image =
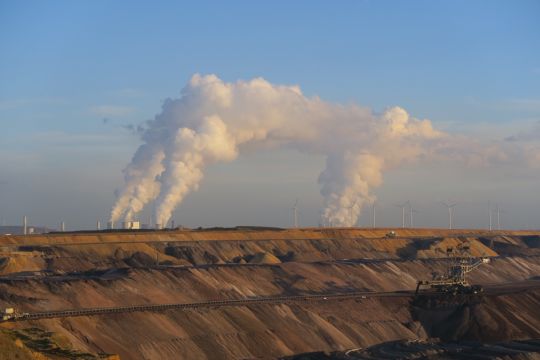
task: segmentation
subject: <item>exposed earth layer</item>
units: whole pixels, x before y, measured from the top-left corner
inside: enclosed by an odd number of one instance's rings
[[[0,236],[0,306],[24,313],[70,309],[152,304],[191,303],[203,301],[314,294],[331,294],[363,291],[376,292],[412,291],[418,279],[430,279],[434,273],[443,274],[448,264],[446,248],[467,244],[474,256],[490,257],[491,261],[470,273],[470,283],[485,285],[485,294],[446,296],[424,299],[405,292],[403,296],[344,299],[322,298],[316,301],[292,302],[109,314],[1,323],[0,329],[0,358],[41,359],[270,359],[294,356],[312,359],[351,356],[358,358],[381,358],[383,353],[395,354],[391,358],[453,358],[458,348],[472,356],[494,355],[514,359],[536,359],[540,334],[540,232],[418,229],[395,229],[397,238],[386,236],[391,229],[275,229],[238,228],[228,229],[131,232],[68,233],[24,236]]]

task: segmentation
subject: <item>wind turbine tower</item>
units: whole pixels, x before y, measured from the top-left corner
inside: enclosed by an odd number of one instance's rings
[[[414,227],[413,216],[414,213],[418,213],[418,211],[411,206],[410,207],[410,227],[412,228]]]
[[[411,203],[409,201],[409,227],[412,228],[413,226],[413,208]]]
[[[500,213],[502,212],[499,206],[499,205],[496,206],[497,216],[497,229],[500,230],[501,230]]]
[[[298,200],[297,198],[293,206],[293,218],[294,228],[298,228]]]
[[[492,203],[488,202],[488,206],[489,220],[489,231],[492,231],[492,211],[491,204]]]
[[[448,208],[449,216],[449,229],[452,229],[453,227],[453,221],[454,209],[457,204],[456,203],[452,204],[451,204],[444,202],[442,203]]]
[[[406,207],[411,203],[408,201],[402,204],[397,204],[396,206],[400,207],[402,211],[402,228],[405,228],[405,211]]]

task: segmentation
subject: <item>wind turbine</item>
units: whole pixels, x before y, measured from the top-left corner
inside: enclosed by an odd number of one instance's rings
[[[413,222],[413,214],[415,213],[419,213],[419,211],[418,211],[412,207],[412,206],[411,204],[409,209],[410,211],[409,216],[410,214],[410,227],[412,228],[414,227]]]
[[[488,202],[488,206],[489,220],[489,231],[492,231],[492,213],[491,202]]]
[[[298,200],[297,198],[294,204],[292,210],[293,208],[293,217],[294,227],[297,228],[298,228]]]
[[[405,228],[405,211],[406,207],[411,203],[408,201],[407,201],[402,204],[397,204],[396,206],[401,208],[402,210],[402,228]]]
[[[454,209],[457,204],[456,203],[452,204],[446,203],[447,202],[442,202],[443,206],[444,205],[448,208],[449,216],[449,229],[452,229],[453,227],[453,219]]]
[[[497,214],[497,224],[498,230],[501,230],[500,221],[500,209],[499,205],[496,206]]]
[[[502,211],[499,205],[496,206],[497,216],[497,229],[500,230],[501,230],[500,214],[505,212],[503,210]]]

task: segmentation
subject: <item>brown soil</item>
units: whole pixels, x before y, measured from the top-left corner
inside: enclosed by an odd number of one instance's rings
[[[15,307],[21,312],[147,304],[194,302],[217,299],[239,299],[249,297],[356,291],[390,291],[415,289],[417,279],[429,279],[432,272],[444,271],[446,247],[468,242],[474,254],[494,256],[491,263],[480,267],[471,274],[471,282],[486,284],[521,282],[540,276],[539,250],[535,232],[511,232],[487,234],[483,231],[397,230],[400,238],[384,239],[388,229],[362,230],[301,229],[297,230],[238,230],[84,234],[16,237],[0,237],[0,272],[0,307]],[[260,304],[246,306],[118,314],[12,323],[13,331],[35,328],[55,334],[80,353],[120,355],[121,359],[211,359],[274,358],[315,351],[340,351],[360,347],[364,348],[391,341],[439,338],[445,340],[490,342],[540,338],[540,289],[523,292],[491,293],[478,298],[454,298],[451,303],[412,303],[410,297],[379,298],[280,304]]]

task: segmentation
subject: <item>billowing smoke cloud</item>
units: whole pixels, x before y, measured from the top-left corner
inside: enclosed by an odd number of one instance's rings
[[[375,114],[369,109],[352,104],[342,105],[323,101],[317,97],[307,98],[297,86],[274,85],[260,78],[232,83],[224,82],[214,75],[203,76],[195,74],[183,90],[179,99],[165,101],[161,112],[148,125],[142,136],[143,142],[124,172],[125,184],[117,193],[118,197],[111,214],[111,221],[130,220],[147,204],[155,200],[156,223],[166,224],[174,210],[188,193],[197,189],[207,166],[214,163],[232,161],[245,152],[271,148],[285,147],[308,153],[326,156],[326,165],[319,177],[324,204],[323,215],[325,224],[345,226],[355,224],[363,205],[374,200],[372,189],[382,184],[382,173],[387,169],[430,155],[447,135],[434,129],[429,121],[412,118],[404,109],[398,107],[390,108],[382,114]]]

